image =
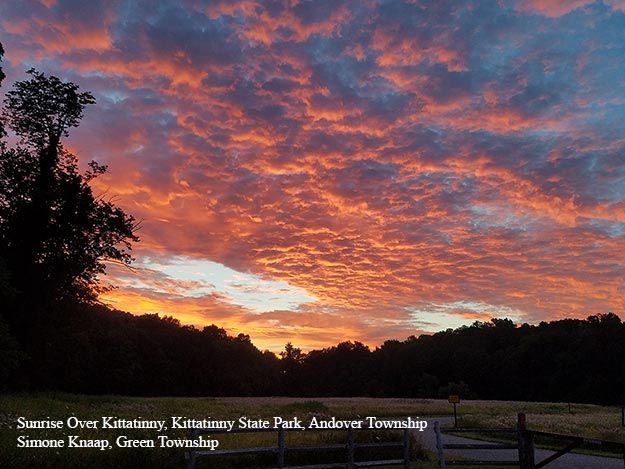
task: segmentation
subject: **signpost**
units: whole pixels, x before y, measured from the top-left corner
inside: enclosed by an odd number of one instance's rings
[[[448,398],[448,402],[453,404],[454,408],[454,427],[457,428],[457,417],[456,404],[460,404],[460,396],[456,394],[450,394]]]

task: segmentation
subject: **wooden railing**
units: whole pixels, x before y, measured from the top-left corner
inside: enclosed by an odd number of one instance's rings
[[[517,434],[517,430],[507,429],[462,428],[441,428],[439,422],[435,422],[434,429],[436,433],[437,449],[440,468],[444,469],[448,466],[514,466],[519,467],[519,459],[511,460],[476,460],[472,459],[462,460],[446,460],[444,453],[444,449],[485,450],[502,450],[519,449],[518,444],[485,443],[457,444],[444,443],[442,435],[446,433],[488,433],[511,434]]]
[[[625,445],[617,443],[598,440],[591,440],[581,437],[542,432],[527,429],[526,415],[520,412],[517,419],[517,429],[463,428],[440,428],[438,421],[434,424],[436,435],[438,456],[440,469],[444,469],[448,466],[516,466],[522,469],[538,469],[543,467],[569,452],[585,443],[590,443],[594,445],[617,445],[621,447],[625,463]],[[473,433],[477,434],[494,433],[500,433],[516,434],[516,444],[487,443],[453,444],[444,443],[442,435],[447,433]],[[445,449],[481,450],[508,450],[513,449],[518,450],[518,459],[505,461],[499,460],[476,460],[472,459],[452,460],[447,460],[444,453]],[[548,438],[552,440],[565,440],[568,444],[543,460],[537,462],[535,456],[535,436]]]
[[[346,432],[346,438],[344,443],[317,445],[286,445],[285,440],[286,432],[295,431],[301,434],[301,430],[282,428],[254,429],[212,430],[195,429],[190,432],[189,438],[195,439],[204,434],[214,435],[228,433],[262,433],[273,432],[277,433],[276,446],[268,446],[222,450],[200,450],[192,449],[186,453],[187,469],[194,469],[198,459],[203,458],[223,456],[232,457],[265,453],[274,453],[276,464],[271,466],[281,469],[321,469],[344,468],[353,469],[363,467],[390,466],[401,466],[405,469],[409,469],[410,453],[410,429],[402,429],[401,440],[397,441],[369,443],[357,443],[356,435],[364,431],[371,431],[371,428],[363,427],[344,430],[326,429],[313,430],[307,429],[305,433],[318,432]],[[285,455],[289,453],[320,452],[329,450],[336,451],[345,450],[345,457],[342,461],[319,464],[290,466],[285,465]],[[393,459],[387,459],[359,461],[355,458],[358,449],[387,449],[394,448],[401,449],[400,457]]]

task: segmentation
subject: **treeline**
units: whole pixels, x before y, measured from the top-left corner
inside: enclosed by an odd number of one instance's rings
[[[18,340],[13,341],[12,360],[4,360],[4,374],[9,376],[10,390],[56,390],[76,393],[151,396],[161,395],[214,396],[264,395],[273,391],[279,363],[275,355],[269,352],[261,353],[245,334],[230,338],[223,329],[211,325],[200,330],[193,327],[182,326],[174,318],[155,315],[136,316],[102,307],[67,304],[36,326],[17,331]]]
[[[258,350],[247,335],[231,336],[215,325],[201,329],[181,325],[173,318],[154,315],[135,316],[98,306],[66,307],[64,311],[25,334],[8,351],[6,334],[0,340],[5,346],[0,358],[10,390],[55,390],[80,393],[155,396],[255,396],[278,395],[301,396],[354,396],[428,398],[444,398],[450,393],[459,393],[463,398],[623,404],[625,396],[625,324],[614,314],[594,315],[584,320],[570,319],[519,326],[506,319],[496,319],[430,335],[412,336],[403,341],[390,340],[373,350],[358,342],[344,342],[332,347],[305,353],[289,343],[278,357],[271,352]]]
[[[403,341],[391,340],[372,351],[362,344],[349,342],[294,358],[284,368],[291,370],[294,395],[398,397],[442,398],[453,392],[469,398],[534,401],[564,401],[615,404],[625,402],[625,325],[617,315],[609,314],[589,316],[586,320],[570,319],[541,323],[535,326],[525,324],[518,326],[508,319],[496,319],[430,335],[413,336]]]

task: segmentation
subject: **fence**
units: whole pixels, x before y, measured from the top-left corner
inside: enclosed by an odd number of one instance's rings
[[[202,458],[222,456],[234,457],[244,455],[267,453],[274,453],[276,460],[276,467],[280,469],[321,469],[344,468],[353,469],[363,467],[388,466],[401,466],[405,469],[409,469],[410,453],[410,430],[404,428],[400,442],[356,443],[356,436],[357,432],[371,431],[371,428],[364,427],[345,430],[324,429],[316,430],[307,429],[305,433],[316,432],[347,432],[346,443],[318,445],[298,445],[288,446],[285,442],[286,432],[291,431],[301,432],[301,430],[285,428],[252,429],[215,430],[193,429],[190,434],[190,438],[198,438],[201,434],[240,433],[256,433],[277,432],[276,446],[271,446],[233,449],[227,450],[191,450],[186,453],[187,469],[194,469],[198,459]],[[345,460],[339,462],[311,465],[285,466],[285,457],[287,453],[325,451],[329,450],[345,450]],[[356,450],[365,448],[372,449],[395,448],[401,448],[401,458],[380,460],[356,461]]]
[[[443,443],[443,434],[451,432],[468,433],[511,434],[517,434],[517,430],[509,429],[459,428],[441,428],[438,422],[435,422],[434,429],[436,433],[437,448],[439,463],[441,469],[446,469],[446,466],[515,466],[519,467],[519,460],[457,460],[446,460],[444,453],[445,449],[485,450],[508,450],[513,449],[518,450],[518,444],[483,443],[475,444],[447,444]]]
[[[519,413],[516,429],[459,428],[440,428],[439,424],[435,421],[435,428],[440,469],[444,469],[448,466],[516,466],[522,469],[538,469],[543,467],[569,452],[585,443],[613,445],[616,443],[597,440],[591,440],[580,437],[528,430],[525,414]],[[481,434],[485,433],[516,434],[517,444],[482,443],[476,444],[444,444],[442,435],[451,432],[477,433]],[[518,459],[512,460],[445,460],[444,449],[489,450],[507,450],[514,449],[518,451]],[[546,437],[552,440],[563,440],[569,442],[566,446],[558,450],[553,454],[538,462],[535,459],[535,436]],[[625,463],[625,445],[620,445],[623,452],[623,458]]]

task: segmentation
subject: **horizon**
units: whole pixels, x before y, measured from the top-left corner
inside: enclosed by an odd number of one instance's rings
[[[305,352],[355,340],[373,348],[390,339],[400,340],[501,317],[527,324],[613,312],[621,318],[625,285],[625,138],[620,125],[625,115],[625,3],[620,0],[557,2],[526,0],[505,2],[301,1],[288,4],[272,1],[210,2],[206,7],[194,2],[162,1],[155,7],[134,2],[75,5],[68,0],[6,1],[0,5],[0,41],[4,45],[2,97],[31,68],[76,83],[96,96],[97,104],[87,107],[81,125],[62,141],[84,167],[92,159],[108,166],[108,172],[92,182],[94,193],[110,199],[141,222],[140,241],[134,245],[132,270],[111,263],[101,281],[118,287],[100,297],[110,307],[135,314],[159,313],[199,327],[214,324],[234,335],[247,333],[257,348],[279,352],[288,341]]]

